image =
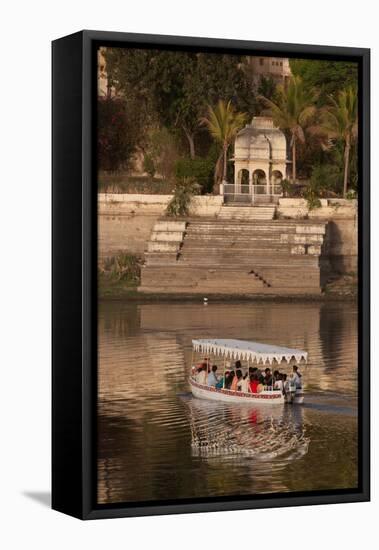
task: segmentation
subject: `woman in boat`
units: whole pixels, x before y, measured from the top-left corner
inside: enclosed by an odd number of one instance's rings
[[[229,372],[228,376],[226,376],[225,381],[225,388],[230,390],[232,382],[235,376],[235,374],[234,370],[233,370]]]
[[[196,380],[199,384],[206,385],[207,383],[207,366],[205,365],[201,365],[203,366],[199,367],[198,372],[196,376]]]
[[[250,379],[249,390],[252,393],[260,393],[263,389],[263,385],[261,384],[257,375],[251,375]]]
[[[242,371],[239,369],[237,369],[230,388],[233,391],[237,391],[237,388],[239,383],[242,378]]]
[[[238,383],[237,387],[239,391],[246,393],[248,393],[249,389],[249,385],[250,379],[249,381],[248,373],[246,373]]]

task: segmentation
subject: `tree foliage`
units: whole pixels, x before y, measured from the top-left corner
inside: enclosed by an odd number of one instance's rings
[[[115,171],[121,168],[126,168],[130,162],[132,156],[136,150],[136,145],[141,137],[140,128],[137,123],[136,118],[136,113],[131,102],[127,104],[125,100],[116,98],[98,98],[98,130],[97,135],[98,157],[99,169],[107,171]]]
[[[305,87],[300,77],[292,77],[287,87],[279,86],[277,102],[273,101],[268,98],[261,96],[259,98],[265,106],[268,112],[272,117],[275,125],[284,130],[289,132],[290,136],[290,146],[292,150],[292,179],[296,182],[296,147],[298,142],[305,143],[305,128],[316,112],[316,106],[317,92],[313,89],[309,89]]]
[[[231,99],[236,108],[244,108],[252,113],[254,101],[252,92],[241,66],[241,56],[157,50],[120,49],[108,49],[105,54],[108,71],[117,90],[122,91],[125,96],[138,97],[140,102],[151,109],[160,124],[170,129],[180,128],[188,142],[190,155],[193,159],[196,153],[195,137],[199,129],[199,118],[205,114],[207,104],[215,104],[219,99],[227,100]]]
[[[327,141],[327,145],[333,146],[339,142],[343,142],[344,152],[343,193],[346,197],[349,175],[350,157],[350,153],[352,146],[358,135],[358,99],[356,89],[351,87],[339,91],[337,98],[329,95],[329,104],[321,111],[320,122],[314,129],[315,132],[324,136]]]
[[[220,157],[223,161],[222,179],[226,179],[227,167],[227,155],[228,149],[238,132],[244,125],[247,119],[246,113],[237,112],[230,100],[227,102],[219,100],[216,107],[208,106],[208,111],[207,116],[201,118],[200,122],[207,127],[212,136],[221,146]]]
[[[112,90],[116,90],[116,97],[98,98],[98,148],[99,168],[106,171],[129,170],[136,153],[143,157],[145,171],[153,178],[195,178],[205,192],[218,190],[218,183],[223,179],[233,180],[233,164],[228,162],[234,139],[240,128],[255,114],[268,114],[273,117],[275,125],[283,130],[292,153],[292,180],[311,178],[312,192],[318,192],[320,180],[324,178],[331,191],[346,194],[347,188],[356,189],[358,176],[357,144],[357,94],[358,68],[356,63],[340,61],[295,59],[289,61],[293,76],[285,86],[277,86],[272,77],[262,76],[257,90],[253,82],[257,80],[247,65],[246,56],[203,52],[141,48],[105,48],[104,54],[108,79]],[[209,166],[213,166],[213,183],[209,175]],[[335,182],[337,172],[340,184]]]
[[[344,88],[351,86],[356,86],[358,79],[358,64],[354,62],[333,61],[325,60],[301,59],[290,59],[290,65],[293,75],[301,77],[305,87],[309,89],[318,89],[320,93],[319,98],[319,104],[325,102],[327,95],[334,95]]]

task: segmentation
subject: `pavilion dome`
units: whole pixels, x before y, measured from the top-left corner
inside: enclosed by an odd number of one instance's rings
[[[235,142],[235,159],[245,160],[266,159],[281,160],[286,161],[286,139],[284,133],[279,129],[274,126],[272,118],[268,117],[253,117],[251,124],[246,125],[237,135]]]

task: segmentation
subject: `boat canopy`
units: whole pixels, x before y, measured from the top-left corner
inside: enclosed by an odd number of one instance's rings
[[[210,353],[235,359],[250,360],[257,363],[261,362],[265,363],[268,361],[271,365],[274,359],[279,363],[283,360],[289,362],[294,358],[297,363],[302,360],[307,361],[307,352],[301,350],[268,344],[234,339],[197,339],[192,341],[194,350],[206,354]]]

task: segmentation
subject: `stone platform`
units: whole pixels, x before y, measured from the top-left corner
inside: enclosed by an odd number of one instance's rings
[[[315,295],[321,293],[320,278],[320,259],[325,233],[326,223],[309,220],[245,220],[225,219],[221,218],[204,219],[194,218],[180,221],[162,220],[156,222],[145,252],[145,264],[142,269],[140,291],[147,293],[191,294],[266,295]]]

